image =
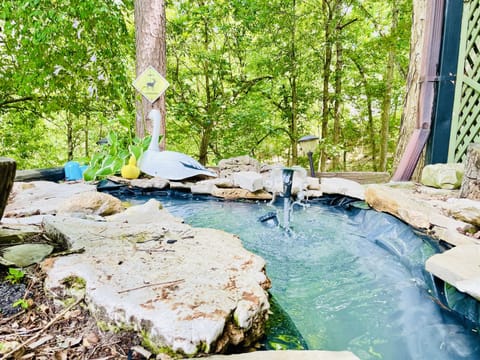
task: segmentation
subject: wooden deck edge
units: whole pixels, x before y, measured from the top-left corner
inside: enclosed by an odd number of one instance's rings
[[[59,167],[57,168],[42,169],[22,170],[17,170],[15,178],[15,182],[39,181],[39,180],[54,181],[60,181],[65,179],[65,173],[63,167]]]

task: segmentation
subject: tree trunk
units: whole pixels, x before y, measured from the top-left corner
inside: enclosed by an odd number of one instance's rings
[[[165,28],[166,24],[165,9],[165,4],[164,0],[135,0],[135,19],[136,41],[136,74],[137,78],[149,65],[155,68],[162,76],[166,77],[166,47]],[[161,119],[160,133],[162,137],[160,144],[160,148],[164,151],[166,142],[166,124],[165,117],[166,113],[165,104],[165,96],[163,95],[153,103],[142,97],[141,101],[137,101],[136,122],[136,133],[138,137],[143,138],[147,132],[152,132],[152,124],[146,117],[151,109],[159,109],[162,115]]]
[[[208,148],[210,143],[213,127],[213,119],[215,115],[213,112],[213,103],[214,97],[212,91],[211,85],[209,61],[207,59],[203,64],[205,96],[205,111],[207,115],[206,120],[203,121],[202,127],[202,131],[199,150],[199,156],[198,154],[199,161],[202,165],[206,165],[208,161]],[[203,44],[205,53],[209,53],[210,38],[208,18],[204,18],[203,29]]]
[[[67,160],[69,161],[73,160],[74,154],[74,149],[73,128],[73,121],[70,112],[66,112],[67,140]]]
[[[331,30],[333,18],[332,12],[327,1],[323,0],[322,5],[324,12],[328,14],[325,24],[325,53],[323,71],[322,110],[321,127],[322,131],[321,135],[322,143],[319,162],[320,162],[319,171],[324,173],[326,166],[326,152],[325,148],[327,140],[328,132],[329,108],[330,97],[329,92],[329,86],[331,71],[330,67],[332,60],[332,32]]]
[[[0,157],[0,221],[2,217],[8,200],[10,192],[12,188],[15,177],[16,171],[16,163],[13,159],[2,157]]]
[[[297,63],[295,43],[296,39],[296,2],[297,1],[293,0],[292,7],[292,15],[291,38],[291,50],[290,59],[292,68],[290,81],[291,93],[291,120],[290,124],[291,142],[291,148],[292,152],[291,163],[296,165],[298,157],[297,144],[298,139],[297,128],[297,119],[298,115],[297,106],[298,99],[297,92]]]
[[[465,171],[461,187],[460,198],[467,198],[473,200],[480,200],[480,144],[475,144],[473,143],[468,146],[467,155],[465,166]]]
[[[89,124],[90,114],[91,113],[87,112],[85,114],[85,125],[84,132],[85,136],[84,149],[84,156],[88,158],[89,156]]]
[[[203,165],[206,165],[208,161],[208,148],[210,144],[210,141],[213,128],[213,124],[204,128],[202,132],[201,140],[199,150],[199,163]]]
[[[405,150],[409,140],[417,124],[418,112],[418,100],[420,96],[420,75],[422,59],[423,39],[423,35],[425,31],[426,0],[417,0],[413,2],[413,18],[412,31],[410,41],[410,57],[408,74],[407,79],[406,97],[403,109],[398,140],[394,160],[394,167],[396,169]]]
[[[332,167],[334,170],[338,170],[340,166],[340,152],[338,147],[340,143],[341,131],[341,101],[342,83],[343,61],[343,47],[341,42],[341,38],[337,33],[336,46],[336,58],[335,81],[334,113],[333,140],[334,144],[336,148],[335,154],[333,154],[332,163]]]
[[[390,41],[390,46],[384,80],[386,88],[382,104],[380,140],[380,152],[379,159],[380,171],[384,172],[387,168],[389,133],[390,114],[392,97],[392,93],[394,76],[395,54],[396,54],[395,47],[396,45],[394,41]],[[396,0],[393,1],[392,16],[392,22],[391,26],[390,37],[394,39],[398,26],[398,5]]]

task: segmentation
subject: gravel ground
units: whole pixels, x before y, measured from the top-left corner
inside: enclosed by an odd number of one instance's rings
[[[8,281],[0,282],[0,315],[4,317],[9,317],[19,312],[23,309],[19,306],[14,307],[13,304],[17,301],[23,298],[26,292],[26,285],[22,283],[18,284],[13,284]]]

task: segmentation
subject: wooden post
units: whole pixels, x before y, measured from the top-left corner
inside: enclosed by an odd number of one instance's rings
[[[462,198],[466,198],[474,200],[480,200],[480,144],[473,143],[468,146],[467,152],[467,156],[465,164],[465,171],[461,187],[460,196]]]
[[[0,157],[0,221],[2,217],[8,200],[10,192],[12,188],[15,177],[16,171],[16,163],[13,159],[2,157]]]

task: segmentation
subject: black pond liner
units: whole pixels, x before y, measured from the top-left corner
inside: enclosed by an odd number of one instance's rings
[[[429,296],[444,310],[455,316],[466,327],[476,332],[480,332],[480,302],[468,295],[464,294],[430,274],[423,268],[414,270],[420,273],[428,287]],[[288,314],[283,310],[272,295],[270,299],[272,313],[266,325],[266,336],[261,344],[263,349],[308,349],[307,343]],[[207,195],[192,194],[188,191],[165,189],[167,190],[133,188],[126,185],[116,183],[105,179],[98,184],[97,191],[106,192],[121,199],[135,198],[168,197],[172,198],[213,201],[231,201],[251,203],[270,202],[262,200],[227,200]],[[342,195],[325,195],[320,198],[311,199],[307,202],[312,205],[321,204],[341,208],[351,213],[358,214],[370,208],[366,203],[355,198]],[[434,240],[424,233],[415,230],[413,231],[439,253],[449,249],[451,245]],[[387,242],[376,240],[375,244],[396,257],[408,267],[412,267],[408,260],[404,260],[396,248]],[[269,212],[257,219],[265,226],[272,227],[279,226],[276,212]],[[284,200],[279,195],[274,202],[278,205]]]

